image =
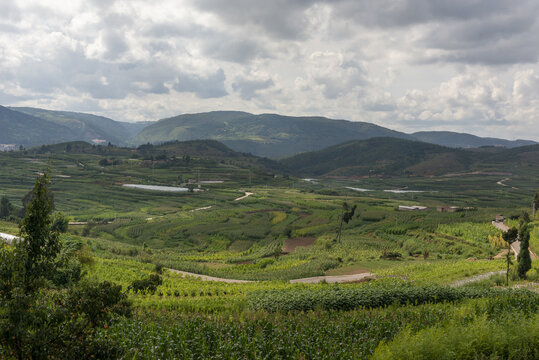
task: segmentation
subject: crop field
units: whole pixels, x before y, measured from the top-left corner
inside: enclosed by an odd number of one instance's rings
[[[302,179],[291,177],[269,160],[261,160],[245,154],[225,155],[192,145],[187,153],[170,143],[156,150],[73,145],[69,148],[61,145],[0,154],[0,197],[7,196],[12,205],[12,217],[0,220],[0,232],[17,235],[24,197],[31,189],[38,173],[50,173],[55,209],[68,217],[70,224],[61,239],[64,244],[78,243],[89,254],[84,266],[84,281],[97,282],[107,281],[120,285],[133,307],[132,317],[116,317],[97,331],[100,338],[116,346],[120,359],[298,359],[435,358],[452,348],[456,358],[475,358],[471,349],[459,343],[458,333],[469,344],[477,344],[492,358],[530,359],[539,354],[538,306],[539,262],[534,260],[526,281],[516,277],[516,260],[511,267],[508,288],[502,275],[485,276],[464,286],[453,286],[457,281],[506,270],[506,261],[503,252],[502,232],[490,224],[497,214],[505,214],[509,225],[518,225],[522,212],[527,211],[537,187],[533,168],[511,175],[512,186],[499,186],[500,175],[460,174],[454,176],[344,179],[340,178]],[[124,184],[183,187],[185,191],[165,192],[127,188]],[[530,249],[539,253],[539,216],[530,223]],[[137,291],[135,284],[158,274],[160,281],[155,287]],[[437,206],[458,206],[459,212],[438,212]],[[399,206],[426,206],[426,210],[400,211]],[[342,221],[345,210],[356,205],[349,221]],[[319,283],[308,283],[311,277],[321,277]],[[339,276],[344,279],[341,284],[330,283]],[[207,282],[202,275],[218,278]],[[517,357],[511,349],[522,349]],[[177,271],[194,273],[186,277]]]

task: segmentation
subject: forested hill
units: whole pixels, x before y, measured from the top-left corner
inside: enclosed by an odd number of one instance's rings
[[[451,148],[410,140],[390,138],[374,138],[370,139],[350,141],[318,151],[300,154],[281,160],[282,164],[296,175],[309,176],[346,176],[389,175],[403,175],[426,176],[476,170],[501,171],[511,171],[518,167],[539,167],[539,145],[526,146],[512,149],[494,148],[487,148],[468,150]]]
[[[109,118],[84,113],[65,111],[54,111],[37,108],[23,107],[13,107],[9,109],[29,115],[60,125],[70,128],[72,134],[69,140],[91,141],[95,139],[103,140],[106,143],[110,142],[117,145],[122,145],[127,144],[129,140],[149,124],[149,122],[139,123],[131,123],[115,121]]]
[[[389,137],[421,141],[454,148],[466,148],[486,146],[496,146],[513,147],[533,144],[536,142],[524,140],[508,140],[492,138],[484,138],[468,134],[435,131],[407,134],[379,126],[371,123],[329,119],[324,117],[296,117],[271,114],[254,115],[246,112],[224,111],[187,114],[161,120],[148,126],[132,139],[132,144],[157,143],[173,140],[214,139],[219,140],[234,150],[274,158],[288,156],[303,152],[318,150],[350,140],[361,140],[377,137]]]
[[[536,143],[528,140],[510,140],[478,137],[474,135],[443,131],[427,131],[407,134],[370,123],[344,120],[335,120],[317,116],[296,117],[273,114],[254,115],[246,112],[232,111],[220,111],[181,115],[153,122],[127,123],[92,114],[64,111],[56,111],[26,107],[0,108],[0,124],[2,131],[0,143],[33,146],[64,141],[85,141],[100,144],[109,142],[119,146],[136,146],[149,143],[156,145],[166,142],[211,139],[220,141],[235,151],[271,158],[279,158],[310,151],[315,151],[350,140],[363,140],[376,137],[389,137],[420,141],[455,148],[475,148],[483,146],[494,146],[510,148]]]
[[[65,126],[61,125],[19,112],[11,110],[0,105],[0,144],[9,144],[29,146],[34,145],[55,143],[74,139],[75,134],[71,129]]]
[[[207,138],[219,140],[234,150],[242,152],[249,152],[256,155],[276,158],[307,151],[316,150],[348,140],[355,139],[364,139],[379,136],[387,136],[407,138],[409,135],[381,127],[370,123],[328,119],[323,117],[295,117],[270,114],[255,115],[243,112],[208,112],[210,113],[188,114],[161,120],[149,126],[133,139],[133,143],[140,144],[149,142],[154,143],[173,140],[189,140]]]
[[[528,140],[508,140],[496,138],[484,137],[479,137],[471,134],[443,131],[423,131],[411,134],[414,139],[425,142],[455,148],[469,148],[487,146],[493,146],[511,148],[536,144],[536,142]]]

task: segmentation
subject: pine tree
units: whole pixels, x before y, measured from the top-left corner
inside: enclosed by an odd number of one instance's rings
[[[508,246],[506,256],[507,267],[506,274],[506,284],[508,287],[509,281],[509,270],[511,263],[512,265],[511,258],[511,243],[512,243],[517,240],[518,236],[518,231],[514,226],[507,231],[503,234],[503,238],[506,242]]]
[[[30,282],[41,277],[47,277],[54,269],[54,261],[61,248],[59,240],[59,232],[51,230],[52,222],[51,215],[53,208],[52,196],[49,187],[49,176],[45,174],[37,177],[32,194],[31,201],[28,206],[25,213],[25,217],[22,222],[20,228],[21,236],[25,239],[19,243],[26,255],[25,264],[26,274]]]
[[[7,196],[2,196],[2,198],[0,200],[0,218],[8,218],[10,215],[12,210],[12,206]]]
[[[518,269],[518,274],[521,279],[526,279],[526,272],[531,269],[531,259],[529,250],[529,246],[530,232],[528,225],[523,225],[519,232],[520,244],[520,250],[519,254],[517,258],[518,266],[517,271]]]

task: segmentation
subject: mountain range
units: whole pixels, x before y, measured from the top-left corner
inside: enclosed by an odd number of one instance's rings
[[[83,141],[134,146],[149,143],[158,144],[169,141],[182,141],[204,139],[213,139],[221,142],[236,151],[272,158],[282,158],[301,153],[319,150],[348,141],[384,137],[420,141],[455,148],[471,148],[485,146],[501,146],[509,148],[535,144],[533,140],[510,140],[478,137],[474,135],[450,132],[432,131],[408,134],[365,122],[329,119],[324,117],[296,117],[271,114],[254,115],[246,112],[230,111],[221,111],[192,114],[185,114],[152,122],[136,123],[120,122],[108,118],[90,114],[64,111],[55,111],[25,107],[14,107],[8,108],[0,106],[0,144],[14,144],[28,147],[65,141]]]

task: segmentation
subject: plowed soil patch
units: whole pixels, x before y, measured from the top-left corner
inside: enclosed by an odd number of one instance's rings
[[[289,239],[285,240],[284,244],[282,249],[284,253],[290,253],[295,251],[297,247],[309,247],[313,245],[316,239],[317,238],[311,237],[299,237],[301,238],[297,238]]]

